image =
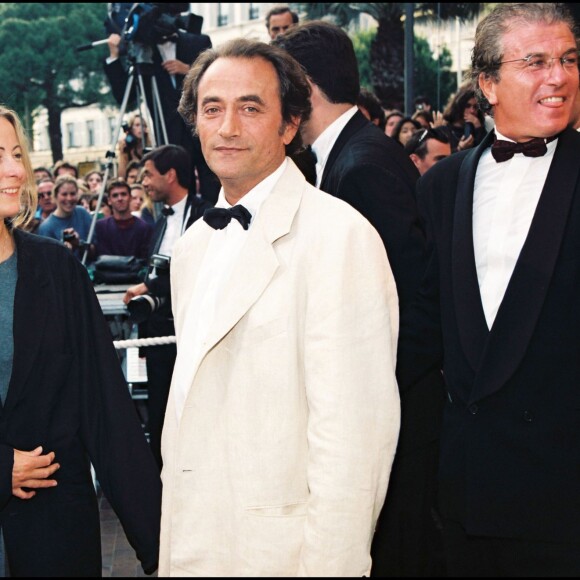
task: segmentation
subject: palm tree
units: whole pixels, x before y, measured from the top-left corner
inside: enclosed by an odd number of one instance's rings
[[[403,109],[404,83],[404,30],[403,19],[406,3],[292,3],[294,9],[305,13],[308,20],[319,19],[330,16],[338,26],[346,26],[358,17],[360,13],[366,13],[373,17],[378,23],[377,33],[371,47],[371,58],[372,80],[374,91],[385,107]],[[462,20],[468,20],[478,15],[483,9],[484,3],[414,3],[416,22],[454,19],[458,17]]]

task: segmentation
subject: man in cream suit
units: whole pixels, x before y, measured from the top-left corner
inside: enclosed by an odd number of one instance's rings
[[[178,351],[162,437],[164,492],[159,576],[363,576],[371,572],[370,546],[376,520],[384,500],[397,441],[400,416],[398,393],[394,372],[398,327],[397,293],[386,254],[378,233],[354,208],[310,186],[287,155],[295,144],[299,125],[310,113],[308,82],[298,64],[282,50],[263,43],[239,39],[203,53],[188,73],[180,106],[182,116],[197,127],[205,158],[222,183],[219,201],[175,245],[170,271]]]

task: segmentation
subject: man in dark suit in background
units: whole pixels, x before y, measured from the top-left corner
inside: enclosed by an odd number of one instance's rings
[[[370,221],[382,238],[397,285],[402,326],[405,324],[404,311],[412,302],[426,267],[425,239],[414,197],[414,187],[419,174],[402,147],[366,119],[356,106],[360,91],[358,67],[352,41],[340,27],[320,20],[294,26],[271,42],[289,52],[305,69],[312,88],[312,116],[301,129],[304,145],[311,145],[316,157],[316,185],[321,189],[349,203]],[[436,492],[435,488],[439,431],[444,392],[440,372],[435,370],[411,389],[401,392],[401,432],[387,497],[379,519],[372,552],[372,576],[415,576],[430,574],[436,550],[437,531],[432,515]]]
[[[187,189],[191,175],[191,165],[189,155],[184,148],[174,145],[163,145],[146,154],[143,159],[143,185],[153,200],[164,204],[162,215],[156,222],[148,256],[165,256],[168,260],[156,260],[156,267],[152,268],[144,283],[133,286],[128,289],[124,298],[125,305],[135,297],[147,295],[158,300],[159,306],[140,327],[140,338],[173,336],[175,332],[171,307],[171,294],[169,274],[169,265],[174,243],[193,222],[202,217],[205,209],[212,206],[201,196]],[[176,344],[149,346],[145,349],[148,383],[148,424],[152,451],[161,468],[161,434],[171,379],[176,356]]]
[[[202,154],[198,138],[193,136],[190,129],[177,112],[183,81],[190,67],[201,51],[213,46],[208,35],[188,32],[179,29],[175,32],[163,29],[162,22],[164,13],[171,12],[175,18],[177,14],[190,10],[187,3],[175,3],[162,10],[160,4],[153,9],[158,11],[143,15],[139,26],[146,31],[144,39],[138,35],[130,42],[115,33],[111,34],[108,39],[110,55],[106,60],[104,68],[114,96],[118,103],[122,103],[129,77],[130,58],[126,63],[121,56],[121,45],[133,57],[134,65],[142,74],[146,97],[147,107],[153,120],[155,109],[151,85],[151,77],[155,77],[167,135],[167,143],[183,146],[191,154],[193,167],[199,176],[200,192],[214,206],[219,190],[219,182],[208,167]],[[157,145],[165,143],[160,127],[155,126]],[[135,94],[135,85],[139,82],[135,78],[129,102],[136,107]],[[196,186],[192,173],[192,188]],[[151,59],[152,64],[141,64]]]
[[[578,54],[572,19],[560,3],[499,4],[477,27],[471,74],[484,109],[493,111],[495,130],[477,147],[442,160],[418,182],[418,199],[426,218],[431,257],[412,325],[400,330],[398,380],[403,385],[418,379],[431,364],[443,369],[448,393],[444,411],[439,474],[439,505],[443,520],[448,575],[453,577],[528,576],[576,576],[580,575],[580,305],[578,292],[580,276],[580,135],[567,126],[578,89]]]

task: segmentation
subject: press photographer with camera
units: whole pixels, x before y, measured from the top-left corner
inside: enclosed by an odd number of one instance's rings
[[[170,299],[170,261],[174,244],[190,225],[202,216],[211,205],[198,194],[188,189],[192,172],[190,157],[184,148],[174,145],[164,145],[154,149],[143,157],[143,171],[142,184],[153,200],[164,204],[161,217],[157,220],[149,251],[149,272],[144,282],[131,287],[126,292],[124,302],[128,307],[132,320],[139,324],[139,338],[173,336],[175,332]],[[173,369],[176,357],[176,344],[149,346],[145,349],[148,391],[147,407],[151,449],[161,469],[161,435]]]
[[[52,190],[52,195],[56,205],[55,211],[40,224],[38,231],[39,235],[59,240],[80,259],[84,250],[84,242],[88,237],[92,219],[90,213],[85,209],[77,204],[79,187],[76,179],[70,175],[65,174],[57,178]],[[94,244],[97,240],[94,237],[89,252],[90,256],[94,254]]]
[[[131,161],[135,161],[140,162],[144,155],[152,146],[148,128],[145,121],[138,112],[133,112],[128,117],[127,122],[122,124],[123,132],[118,143],[118,176],[127,179],[127,169]]]
[[[138,72],[142,77],[147,107],[153,120],[157,112],[153,96],[152,79],[156,81],[162,113],[167,135],[167,141],[163,141],[163,135],[154,126],[156,145],[167,143],[179,145],[186,149],[199,176],[200,191],[213,206],[217,199],[219,183],[203,158],[198,138],[194,137],[177,112],[184,76],[200,52],[212,46],[209,36],[201,34],[202,17],[189,13],[185,16],[181,14],[190,11],[189,3],[111,3],[113,8],[106,26],[108,37],[109,56],[106,60],[104,69],[115,98],[121,106],[131,71]],[[129,105],[136,109],[136,92],[134,83],[130,94]],[[196,187],[193,170],[190,177],[192,188]]]

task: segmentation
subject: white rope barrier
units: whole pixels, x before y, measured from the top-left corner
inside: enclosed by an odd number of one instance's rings
[[[117,350],[121,349],[125,349],[133,347],[142,347],[162,345],[172,344],[176,343],[176,336],[167,336],[165,337],[160,337],[124,340],[114,341],[112,342]]]

